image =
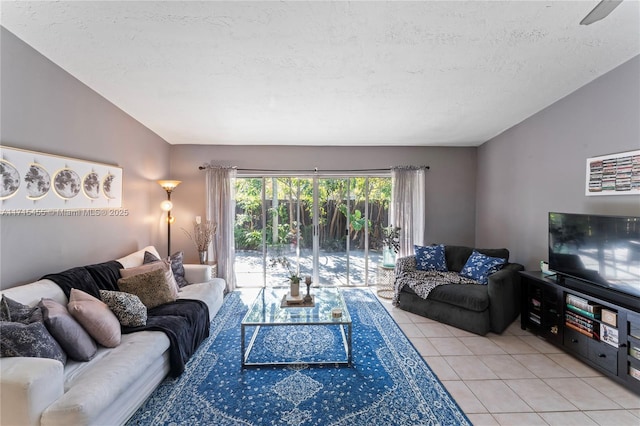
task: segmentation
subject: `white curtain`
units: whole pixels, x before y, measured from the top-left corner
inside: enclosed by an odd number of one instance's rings
[[[209,258],[217,258],[218,272],[218,277],[225,279],[227,292],[233,291],[236,287],[236,283],[234,267],[235,250],[234,235],[235,197],[234,193],[236,173],[236,169],[231,167],[208,166],[206,174],[206,215],[207,219],[217,224],[217,231],[213,239],[213,251],[215,256]]]
[[[414,244],[420,245],[424,245],[425,215],[425,167],[396,167],[392,169],[392,197],[390,217],[391,219],[390,225],[396,226],[400,227],[400,243],[399,256],[401,257],[410,255],[414,253]]]

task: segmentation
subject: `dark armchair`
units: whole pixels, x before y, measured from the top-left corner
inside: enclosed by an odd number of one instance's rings
[[[488,285],[453,283],[458,281],[458,274],[473,251],[473,248],[460,246],[445,246],[446,264],[453,282],[437,286],[430,291],[426,299],[419,296],[412,288],[412,282],[422,279],[423,271],[416,270],[415,255],[398,259],[395,272],[395,282],[396,294],[393,300],[401,309],[484,336],[489,331],[501,333],[516,319],[520,312],[520,276],[517,272],[525,269],[522,265],[508,262],[509,253],[507,249],[474,249],[486,256],[506,258],[507,262],[502,269],[488,276]]]

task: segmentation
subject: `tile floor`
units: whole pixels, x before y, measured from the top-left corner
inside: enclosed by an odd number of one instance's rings
[[[636,395],[559,349],[521,328],[518,319],[501,335],[491,334],[483,337],[392,307],[390,300],[379,298],[383,304],[474,425],[608,425],[627,425],[640,426],[640,396]]]

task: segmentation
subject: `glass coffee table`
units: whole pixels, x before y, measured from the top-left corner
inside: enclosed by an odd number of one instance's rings
[[[288,287],[262,288],[241,323],[241,346],[242,368],[252,366],[283,365],[297,365],[302,364],[315,365],[332,364],[342,366],[351,366],[352,360],[352,322],[342,294],[338,287],[324,287],[312,288],[311,294],[314,298],[314,307],[285,306],[282,299],[287,293]],[[338,328],[341,336],[344,353],[340,353],[328,360],[313,360],[309,362],[302,360],[273,359],[252,361],[250,355],[256,344],[261,344],[257,338],[261,329],[282,326],[305,327],[318,326],[334,326]],[[248,344],[244,343],[247,328],[254,329]],[[284,346],[288,344],[285,337],[282,342],[276,342],[276,345]]]

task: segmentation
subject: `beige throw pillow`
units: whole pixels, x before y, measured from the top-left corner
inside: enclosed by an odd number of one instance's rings
[[[156,269],[151,271],[119,279],[118,284],[120,291],[136,295],[148,309],[158,306],[162,304],[172,302],[177,299],[172,283],[168,281],[167,277],[163,269]]]
[[[69,298],[68,309],[71,314],[97,342],[103,346],[111,348],[119,345],[121,340],[121,331],[120,324],[117,318],[105,303],[98,299],[78,289],[71,289]]]
[[[157,262],[145,264],[137,267],[121,269],[120,272],[122,278],[126,278],[159,269],[163,270],[166,276],[166,280],[170,285],[174,299],[178,297],[179,288],[172,270],[170,261],[165,259]]]

